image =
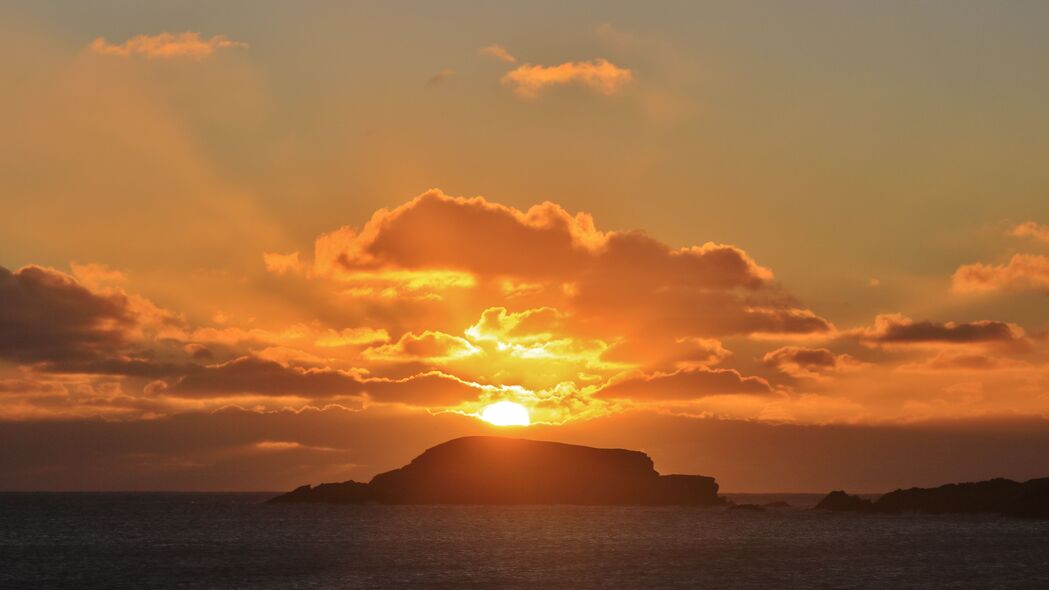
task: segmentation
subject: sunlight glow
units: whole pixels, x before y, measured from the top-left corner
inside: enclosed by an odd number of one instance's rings
[[[520,404],[509,401],[501,401],[489,405],[483,409],[480,415],[481,419],[495,426],[528,426],[531,422],[528,410]]]

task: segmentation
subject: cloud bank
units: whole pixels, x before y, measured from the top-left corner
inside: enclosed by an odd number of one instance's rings
[[[502,78],[502,83],[513,88],[514,92],[522,98],[537,98],[545,89],[556,86],[578,85],[606,96],[615,94],[634,79],[634,73],[629,69],[620,67],[603,58],[589,61],[565,62],[555,66],[524,64],[505,74]]]
[[[94,39],[88,48],[91,52],[100,55],[120,57],[140,56],[149,59],[173,59],[182,58],[199,60],[211,57],[216,51],[235,48],[246,48],[247,44],[231,40],[223,35],[216,35],[209,38],[202,38],[197,32],[188,32],[174,33],[165,32],[153,35],[138,35],[120,44],[111,43],[101,37]]]

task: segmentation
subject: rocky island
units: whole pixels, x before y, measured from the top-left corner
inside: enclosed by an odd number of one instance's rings
[[[366,483],[351,481],[300,487],[269,501],[274,503],[319,502],[350,504],[370,503],[393,504],[565,504],[588,505],[720,505],[727,503],[718,493],[719,487],[714,478],[696,475],[661,475],[656,472],[652,460],[643,452],[620,449],[606,449],[567,444],[500,437],[475,436],[454,439],[429,449],[401,468],[379,474]]]
[[[974,513],[996,513],[1011,516],[1043,518],[1049,518],[1049,478],[1033,479],[1022,483],[1000,477],[992,480],[944,485],[932,488],[919,488],[899,489],[888,493],[873,501],[839,491],[831,492],[815,508],[825,510],[854,512],[893,513],[955,514]]]

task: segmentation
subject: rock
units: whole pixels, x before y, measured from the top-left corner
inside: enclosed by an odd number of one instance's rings
[[[932,514],[955,513],[993,513],[1029,517],[1049,518],[1049,478],[1031,480],[1021,483],[1001,477],[986,481],[949,484],[932,488],[914,488],[897,490],[884,495],[875,502],[874,507],[876,511],[893,513],[908,512]]]
[[[1049,518],[1049,478],[1035,479],[1023,483],[1001,478],[985,481],[948,484],[932,488],[919,488],[899,489],[881,496],[874,502],[846,494],[842,491],[831,492],[817,505],[817,509],[844,511],[891,513],[952,514],[994,513],[1012,516],[1038,518]]]
[[[1012,505],[1008,506],[1003,512],[1012,516],[1035,518],[1049,518],[1049,478],[1042,478],[1028,481],[1024,483],[1022,492]]]
[[[744,504],[733,504],[729,506],[729,510],[749,511],[756,512],[764,512],[766,511],[764,507],[756,504],[746,503]]]
[[[648,504],[681,505],[708,504],[712,505],[725,503],[724,499],[717,495],[718,485],[713,477],[694,475],[671,474],[659,476],[651,500],[643,503]]]
[[[868,512],[872,510],[873,504],[870,500],[862,498],[858,496],[848,494],[844,491],[832,491],[818,503],[815,509],[820,510],[856,512]]]
[[[301,486],[293,491],[271,499],[270,502],[321,502],[355,504],[364,503],[372,501],[371,489],[368,484],[352,481],[347,482],[322,484],[312,488],[308,485]]]
[[[949,484],[933,488],[915,488],[895,490],[880,497],[875,504],[876,511],[889,513],[914,512],[935,514],[942,513],[970,513],[1003,512],[1006,507],[1014,503],[1022,493],[1023,484],[1007,479],[998,478],[987,481],[971,483]]]
[[[300,488],[271,500],[275,502],[305,502],[411,504],[575,504],[712,505],[723,504],[715,478],[689,475],[659,475],[654,469],[651,459],[643,452],[618,449],[602,449],[566,444],[497,437],[466,437],[452,440],[427,450],[404,467],[377,475],[368,484],[351,481]]]

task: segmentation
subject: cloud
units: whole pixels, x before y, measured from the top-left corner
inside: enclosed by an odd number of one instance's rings
[[[124,57],[142,56],[148,59],[163,59],[184,58],[198,60],[208,58],[220,49],[239,48],[246,48],[247,44],[231,40],[223,35],[216,35],[208,39],[201,38],[197,32],[170,33],[165,32],[154,35],[138,35],[120,44],[113,44],[100,37],[95,39],[88,47],[91,52],[101,55]]]
[[[499,44],[492,44],[477,50],[482,55],[492,57],[508,63],[516,63],[517,60],[506,48]]]
[[[973,293],[1009,290],[1017,291],[1032,290],[1049,292],[1049,256],[1031,254],[1015,254],[1007,263],[999,265],[990,265],[979,263],[964,265],[958,268],[952,278],[952,290],[961,293]]]
[[[276,274],[281,275],[289,273],[298,273],[301,269],[301,265],[298,251],[287,254],[273,253],[264,253],[263,258],[266,269],[270,272]]]
[[[389,362],[409,362],[422,361],[441,364],[457,359],[476,354],[480,351],[468,341],[460,337],[433,331],[426,331],[419,334],[411,333],[405,334],[395,342],[366,349],[363,354],[367,358],[371,360]]]
[[[1010,230],[1009,234],[1015,237],[1029,237],[1041,242],[1049,243],[1049,225],[1040,224],[1033,221],[1029,221],[1017,225]]]
[[[462,297],[494,288],[493,297],[505,298],[505,284],[529,284],[529,290],[514,295],[528,302],[573,313],[580,320],[624,336],[641,329],[682,337],[711,337],[728,334],[795,334],[828,333],[832,328],[829,322],[796,303],[775,284],[772,272],[735,246],[712,243],[676,249],[641,232],[602,232],[588,213],[571,214],[553,202],[545,202],[523,211],[480,198],[449,197],[434,189],[392,210],[381,209],[361,228],[344,227],[316,239],[313,275],[351,284],[353,296],[410,297],[438,301],[447,296]],[[450,294],[449,289],[461,290],[463,294]]]
[[[493,307],[485,310],[478,322],[466,329],[466,334],[475,341],[489,340],[502,342],[524,344],[553,339],[554,334],[565,330],[565,315],[555,308],[545,307],[514,312],[510,312],[504,307]]]
[[[456,75],[456,71],[450,68],[444,68],[427,80],[426,85],[432,87],[441,85],[445,83]]]
[[[828,374],[854,371],[863,368],[866,364],[847,354],[836,354],[825,348],[804,348],[793,346],[787,346],[772,351],[764,355],[762,360],[764,364],[792,377],[810,379],[818,379]]]
[[[1017,325],[1004,322],[983,320],[963,323],[952,322],[940,323],[928,321],[915,321],[900,314],[883,314],[877,316],[873,326],[851,332],[863,343],[875,346],[898,347],[929,345],[1019,344],[1026,342],[1024,331]]]
[[[723,346],[721,342],[715,339],[705,338],[688,337],[679,339],[675,343],[683,348],[679,357],[675,360],[674,365],[680,368],[707,366],[725,361],[731,357],[732,353]]]
[[[571,280],[581,273],[606,275],[619,271],[651,275],[680,274],[679,282],[698,288],[759,288],[772,279],[772,274],[735,247],[711,243],[677,250],[639,233],[599,232],[589,214],[572,215],[557,205],[547,201],[524,212],[478,198],[449,197],[434,189],[392,210],[379,210],[359,233],[348,226],[317,239],[317,270],[418,269],[446,269],[493,277],[522,277],[551,280]]]
[[[705,367],[720,363],[732,357],[732,353],[716,338],[682,337],[672,341],[661,341],[650,338],[638,338],[622,339],[610,346],[603,354],[601,358],[609,363],[621,363],[628,367],[647,366],[658,368],[686,368]]]
[[[83,285],[89,289],[96,291],[112,285],[126,282],[127,278],[121,271],[114,270],[103,264],[92,263],[80,264],[73,261],[70,265],[73,276]]]
[[[552,86],[579,85],[604,95],[613,95],[633,80],[634,76],[631,70],[617,66],[604,59],[597,59],[592,61],[566,62],[556,66],[548,66],[524,64],[505,74],[502,78],[502,84],[513,87],[514,92],[524,98],[535,98],[546,88]]]
[[[233,346],[247,344],[276,344],[299,340],[305,340],[315,335],[310,327],[303,324],[296,324],[281,330],[273,330],[261,328],[243,328],[238,326],[220,327],[213,327],[209,326],[195,329],[188,334],[187,339],[195,342]]]
[[[631,400],[641,402],[666,401],[687,401],[715,395],[740,394],[765,395],[772,393],[772,389],[767,381],[759,377],[749,376],[745,377],[735,370],[730,369],[688,368],[668,373],[660,372],[651,374],[635,373],[614,381],[610,384],[598,390],[594,395],[599,398]]]
[[[978,353],[964,352],[960,353],[943,351],[928,359],[918,362],[901,365],[897,370],[903,372],[970,371],[1014,370],[1031,368],[1031,364],[1023,361],[1009,358]]]
[[[482,391],[481,387],[439,372],[430,372],[397,379],[363,377],[359,373],[325,368],[308,368],[287,366],[279,362],[246,356],[228,362],[205,367],[176,381],[173,385],[161,388],[164,394],[180,396],[217,397],[236,395],[289,396],[309,399],[365,396],[377,402],[400,403],[424,406],[449,406],[476,398]]]
[[[127,346],[137,322],[128,297],[116,292],[104,294],[94,292],[82,285],[73,277],[52,269],[35,266],[27,266],[12,272],[0,266],[0,357],[21,362],[67,361],[93,359],[108,355]]]
[[[367,327],[358,327],[354,328],[346,328],[338,331],[330,329],[316,339],[314,343],[318,347],[331,348],[349,346],[359,346],[388,341],[390,337],[386,330]]]

